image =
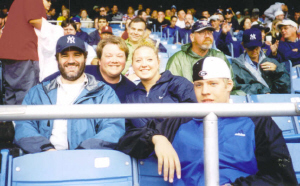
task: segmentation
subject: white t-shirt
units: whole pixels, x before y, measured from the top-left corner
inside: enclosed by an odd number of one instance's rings
[[[61,76],[60,75],[57,79],[58,86],[57,93],[57,101],[56,105],[72,105],[78,97],[84,88],[88,81],[86,75],[84,82],[76,84],[63,84],[61,80]],[[51,144],[54,145],[55,149],[58,150],[65,150],[69,148],[68,142],[67,119],[56,119],[58,120],[54,120],[52,132],[50,139]]]
[[[184,20],[182,21],[181,21],[178,19],[176,23],[176,27],[177,26],[181,28],[185,28],[185,24]]]

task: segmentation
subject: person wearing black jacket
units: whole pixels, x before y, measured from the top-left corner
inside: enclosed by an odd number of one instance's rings
[[[220,170],[220,185],[232,185],[236,186],[245,185],[297,185],[297,181],[293,167],[291,158],[281,131],[271,117],[240,117],[236,118],[219,118],[218,121]],[[174,181],[174,185],[204,185],[203,136],[203,122],[201,118],[175,118],[165,120],[160,123],[154,121],[149,121],[145,127],[132,129],[125,134],[120,140],[117,149],[136,158],[147,158],[154,150],[158,159],[158,166],[159,174],[162,174],[162,166],[164,163],[164,178],[166,182],[169,175],[169,182],[173,182],[175,168],[177,176]],[[215,57],[207,57],[198,61],[193,67],[193,73],[194,89],[198,102],[203,103],[228,103],[231,90],[233,86],[229,69],[224,61]]]

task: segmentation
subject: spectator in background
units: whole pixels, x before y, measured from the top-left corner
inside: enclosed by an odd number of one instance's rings
[[[279,29],[285,41],[279,41],[275,42],[275,44],[271,46],[272,51],[272,55],[277,61],[282,62],[289,60],[291,60],[293,66],[297,66],[300,65],[300,50],[299,52],[300,46],[300,42],[297,37],[297,34],[298,26],[294,21],[290,20],[283,20],[282,23],[277,24],[277,29]]]
[[[108,21],[111,21],[111,17],[107,14],[106,8],[103,6],[101,6],[99,10],[100,11],[99,16],[97,16],[94,20],[94,27],[97,29],[99,29],[98,25],[99,27],[99,18],[101,17],[105,17],[108,23]]]
[[[143,10],[143,6],[144,5],[140,4],[139,3],[138,8],[135,12],[134,10],[134,15],[137,16],[138,15],[138,11]],[[149,12],[150,14],[150,11]]]
[[[177,16],[177,9],[175,5],[173,5],[172,4],[171,9],[172,16]]]
[[[103,17],[99,17],[98,19],[98,23],[97,30],[94,31],[89,34],[89,35],[91,39],[91,45],[98,45],[98,44],[101,39],[100,35],[101,33],[101,29],[104,27],[109,25],[106,17],[104,15]]]
[[[129,6],[127,10],[127,14],[123,15],[122,20],[122,21],[126,21],[128,19],[132,19],[136,17],[134,13],[134,10],[132,6]]]
[[[208,19],[210,16],[209,12],[206,10],[202,11],[202,14],[200,14]]]
[[[240,11],[237,11],[236,14],[237,20],[240,25],[241,23],[241,22],[244,18],[244,16],[242,16]]]
[[[120,102],[114,90],[103,82],[98,81],[91,75],[84,73],[87,53],[84,42],[79,38],[73,35],[68,35],[60,38],[57,43],[56,50],[56,57],[61,75],[54,80],[41,83],[31,89],[24,99],[22,105],[50,105],[67,105],[90,104],[119,104]],[[114,149],[119,139],[125,133],[125,124],[124,119],[114,119],[87,119],[43,120],[38,120],[16,121],[15,131],[15,140],[17,145],[23,149],[25,153],[35,153],[45,151],[85,149]]]
[[[57,20],[56,15],[55,17],[56,13],[56,9],[53,7],[51,7],[47,13],[47,20]],[[56,24],[55,22],[54,24]]]
[[[78,17],[74,17],[71,19],[76,25],[76,36],[80,38],[85,42],[89,44],[91,44],[91,39],[89,35],[85,32],[81,30],[81,19]]]
[[[151,14],[151,9],[150,8],[146,8],[145,13],[146,11],[147,17],[148,18],[150,18],[151,17],[150,12]]]
[[[300,17],[300,10],[295,10],[293,18],[294,23],[295,21],[297,24]]]
[[[176,37],[173,42],[174,43],[186,44],[191,42],[190,35],[192,31],[192,27],[194,23],[193,16],[190,14],[186,14],[185,21],[185,28],[179,29],[178,32],[178,40]]]
[[[10,105],[21,104],[24,97],[31,87],[32,87],[39,83],[39,70],[38,43],[37,36],[34,29],[41,30],[43,17],[46,21],[46,13],[50,8],[51,4],[51,0],[38,0],[33,3],[29,0],[19,0],[12,3],[9,13],[9,18],[5,25],[0,41],[0,57],[3,67],[3,79],[4,81],[3,86],[5,89],[5,104]]]
[[[100,12],[99,6],[95,5],[93,8],[93,11],[89,14],[90,18],[94,20],[96,18],[99,16],[99,12]]]
[[[110,16],[112,21],[122,21],[123,14],[122,13],[118,11],[118,6],[117,5],[113,5],[112,9],[110,10],[112,10],[110,14],[109,12],[109,16]]]
[[[242,42],[243,36],[243,32],[246,30],[250,29],[252,24],[251,18],[249,17],[245,17],[241,22],[240,26],[239,31],[236,35],[237,36],[235,36],[238,42]]]
[[[220,20],[218,15],[214,15],[210,17],[210,23],[214,29],[213,36],[214,40],[216,41],[218,39],[221,32],[220,23],[221,25]]]
[[[283,3],[276,2],[276,3],[272,5],[267,9],[266,9],[264,13],[266,17],[265,22],[265,23],[269,24],[274,20],[275,20],[276,17],[275,12],[277,12],[279,10],[283,12],[284,12],[284,18],[287,18],[288,10],[288,6]]]
[[[163,29],[163,37],[166,38],[174,38],[175,40],[176,35],[176,31],[178,31],[180,29],[177,25],[176,27],[177,18],[176,16],[172,16],[171,19],[171,24],[167,26],[167,27]]]
[[[151,16],[151,20],[153,21],[157,19],[158,18],[158,14],[157,10],[153,10]]]
[[[145,21],[141,18],[137,17],[138,18],[134,18],[129,24],[128,31],[128,38],[125,42],[129,50],[129,53],[124,70],[122,72],[123,75],[128,76],[132,74],[133,74],[133,72],[131,68],[132,62],[132,56],[133,52],[144,39],[146,31],[146,25]]]
[[[248,17],[250,18],[249,10],[250,9],[246,8],[244,10],[244,16],[245,18]]]
[[[145,11],[144,10],[140,10],[139,12],[138,10],[138,17],[142,19],[146,22],[147,31],[146,31],[149,36],[150,34],[152,29],[153,23],[149,23],[149,20],[147,15]]]
[[[64,33],[65,37],[67,35],[72,35],[76,36],[77,32],[76,33],[77,27],[77,26],[75,22],[71,20],[69,21],[63,21],[61,27],[62,25],[63,31],[64,29]],[[86,61],[86,65],[90,65],[93,60],[96,56],[96,53],[92,46],[91,46],[87,43],[85,41],[85,47],[88,53],[87,54]]]
[[[88,16],[87,10],[85,9],[81,9],[80,16],[81,27],[86,28],[92,28],[93,26],[93,25],[92,18],[91,20]],[[85,21],[89,21],[90,22],[85,22]]]
[[[283,64],[281,64],[277,61],[273,59],[266,57],[264,53],[261,49],[262,45],[262,38],[261,31],[256,28],[252,28],[245,31],[243,37],[243,45],[246,51],[247,52],[243,54],[238,58],[232,60],[232,67],[234,72],[236,88],[241,90],[248,94],[255,94],[278,93],[291,93],[290,86],[290,77]]]
[[[271,31],[266,35],[268,36],[272,36],[272,45],[275,44],[276,41],[279,40],[277,41],[281,40],[282,36],[283,35],[279,32],[281,31],[277,29],[278,24],[282,23],[282,21],[280,20],[275,20],[272,22],[272,26]]]
[[[62,16],[59,16],[57,19],[57,21],[61,21],[57,24],[61,25],[61,22],[64,21],[68,20],[70,17],[70,10],[68,9],[63,9],[62,12]]]
[[[239,30],[239,25],[238,21],[234,18],[233,17],[233,13],[231,9],[226,9],[225,14],[226,21],[231,24],[232,24],[232,31],[234,32],[238,32]]]
[[[163,30],[165,28],[170,25],[170,21],[165,19],[165,16],[164,11],[160,10],[158,12],[158,17],[157,19],[153,21],[153,24],[154,32],[159,32]]]
[[[171,20],[172,14],[170,9],[166,9],[168,10],[165,10],[165,19],[169,20],[170,22]]]
[[[178,13],[178,18],[176,23],[176,27],[177,26],[180,28],[185,28],[185,18],[186,14],[185,14],[184,10],[179,10]]]

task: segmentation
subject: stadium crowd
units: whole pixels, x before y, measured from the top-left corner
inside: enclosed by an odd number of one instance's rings
[[[184,10],[174,5],[167,9],[151,9],[140,4],[136,10],[130,5],[126,12],[120,12],[117,4],[111,7],[94,5],[92,13],[83,8],[77,13],[63,5],[59,11],[51,6],[51,0],[15,0],[9,9],[2,8],[0,16],[0,58],[3,68],[4,103],[8,105],[57,105],[90,104],[171,103],[229,103],[229,95],[291,93],[291,78],[285,62],[291,61],[293,67],[300,66],[300,44],[299,37],[300,9],[289,13],[289,7],[283,3],[275,3],[264,11],[257,8],[251,10],[235,11],[230,7],[219,8],[212,12],[205,10],[199,12],[194,8]],[[146,158],[155,151],[159,164],[159,173],[163,172],[165,179],[177,185],[203,185],[203,159],[197,159],[194,155],[203,153],[203,124],[200,118],[182,118],[172,119],[141,118],[137,119],[101,119],[16,121],[14,142],[26,153],[33,153],[45,151],[84,149],[100,149],[104,148],[117,149],[137,158]],[[281,132],[271,117],[261,117],[255,118],[244,117],[240,118],[219,118],[220,152],[220,185],[297,185],[291,159]],[[172,55],[161,40],[165,40],[181,49]],[[169,56],[164,72],[160,73],[162,62],[159,57],[164,53]],[[125,24],[125,29],[115,35],[113,24]],[[242,135],[250,136],[250,139],[239,141]],[[153,37],[154,33],[160,33],[160,39]],[[229,134],[239,133],[233,139]],[[193,144],[196,138],[198,143]],[[160,167],[164,164],[164,170]]]

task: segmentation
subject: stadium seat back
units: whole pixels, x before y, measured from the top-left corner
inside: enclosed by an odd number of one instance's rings
[[[6,186],[7,184],[8,173],[9,161],[9,150],[7,149],[2,149],[1,152],[1,163],[0,182],[0,186]]]
[[[97,29],[95,28],[81,28],[81,30],[87,33],[88,34],[89,34]]]
[[[24,186],[35,185],[47,186],[49,185],[53,186],[60,185],[88,185],[123,186],[132,186],[132,166],[130,157],[118,151],[110,150],[67,150],[65,151],[55,151],[30,154],[14,158],[13,160],[12,181],[12,185]]]
[[[247,103],[247,97],[245,96],[234,95],[230,95],[230,103]]]
[[[164,181],[163,176],[158,174],[158,168],[157,159],[153,156],[150,157],[146,159],[139,159],[138,161],[139,179],[139,185],[142,186],[170,186],[173,185],[168,182]]]
[[[287,102],[285,103],[294,102],[299,102],[300,100],[300,95],[294,94],[259,94],[257,95],[247,95],[247,100],[248,98],[249,103],[282,103]],[[299,129],[299,122],[297,117],[295,116],[274,116],[276,117],[272,117],[282,131],[283,135],[287,135],[298,134],[300,130]]]

